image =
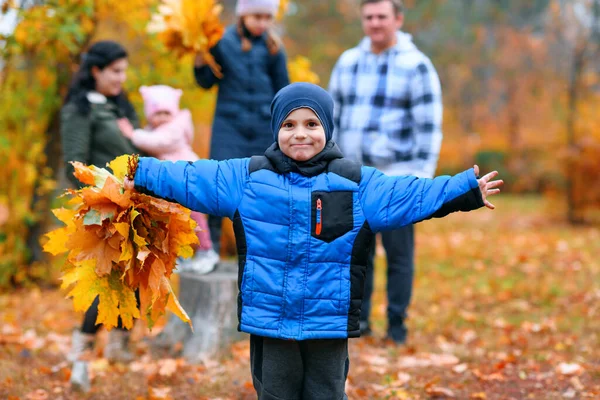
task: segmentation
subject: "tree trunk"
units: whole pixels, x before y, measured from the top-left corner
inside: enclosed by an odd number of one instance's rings
[[[574,154],[577,150],[576,139],[576,131],[577,106],[579,91],[579,82],[584,62],[585,51],[586,45],[581,46],[577,46],[575,50],[570,75],[568,90],[568,106],[566,123],[567,145],[569,152],[567,166],[567,182],[566,186],[567,204],[567,213],[568,221],[573,224],[582,223],[581,219],[578,215],[577,208],[576,189],[574,183],[576,176],[573,159]]]

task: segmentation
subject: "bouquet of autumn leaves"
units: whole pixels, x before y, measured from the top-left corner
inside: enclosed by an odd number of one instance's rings
[[[223,7],[214,0],[162,0],[158,8],[158,13],[153,15],[152,19],[147,29],[149,33],[157,33],[158,37],[169,50],[174,52],[180,57],[185,54],[201,54],[209,67],[217,77],[222,78],[221,68],[210,53],[210,49],[216,45],[222,37],[224,32],[224,27],[219,18]]]
[[[173,271],[177,257],[190,257],[193,253],[192,245],[198,242],[194,229],[196,224],[190,217],[190,211],[182,206],[133,191],[124,190],[123,183],[125,176],[134,177],[139,157],[123,155],[109,163],[112,175],[108,170],[73,162],[77,179],[88,186],[78,190],[67,190],[65,195],[70,197],[68,204],[71,208],[61,208],[53,210],[55,216],[66,225],[47,234],[48,240],[43,249],[54,255],[67,253],[67,261],[63,270],[62,285],[65,289],[71,287],[68,296],[73,298],[75,310],[85,312],[99,295],[99,311],[97,321],[109,329],[116,326],[120,317],[125,328],[132,328],[134,318],[142,318],[152,327],[157,319],[168,309],[191,326],[190,319],[179,303],[171,287],[169,279]],[[134,294],[139,289],[139,308]]]

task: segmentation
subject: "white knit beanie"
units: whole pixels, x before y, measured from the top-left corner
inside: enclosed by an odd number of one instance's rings
[[[236,7],[236,15],[240,16],[257,13],[266,13],[275,16],[278,11],[280,0],[238,0]]]

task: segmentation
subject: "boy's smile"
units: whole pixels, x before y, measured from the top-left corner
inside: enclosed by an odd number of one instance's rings
[[[306,161],[312,158],[324,149],[326,142],[325,132],[320,120],[314,112],[308,108],[299,108],[291,112],[283,122],[280,128],[278,136],[278,143],[281,150],[284,154],[296,161]]]

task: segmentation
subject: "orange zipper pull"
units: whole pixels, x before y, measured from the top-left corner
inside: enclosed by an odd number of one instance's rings
[[[317,212],[316,217],[316,234],[318,237],[321,233],[322,229],[322,202],[320,198],[318,198],[317,201],[316,208]]]

